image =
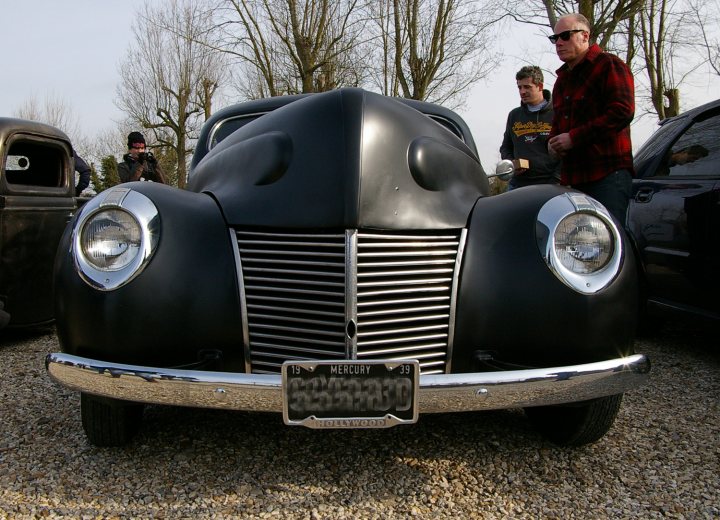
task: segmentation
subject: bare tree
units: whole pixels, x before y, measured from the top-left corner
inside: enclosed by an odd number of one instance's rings
[[[84,140],[80,130],[79,119],[67,101],[55,95],[49,94],[39,102],[36,97],[31,97],[25,100],[21,106],[14,112],[14,116],[23,119],[38,121],[55,127],[66,133],[73,143],[74,147],[82,145]]]
[[[677,77],[674,63],[686,38],[682,36],[688,26],[689,12],[682,9],[681,0],[647,0],[646,6],[637,14],[637,30],[634,35],[638,40],[648,80],[651,103],[660,120],[677,115],[680,110],[680,97],[679,84],[682,79]]]
[[[647,0],[503,0],[497,3],[497,7],[500,12],[505,12],[511,17],[520,22],[553,28],[560,17],[570,13],[579,13],[585,16],[590,22],[593,30],[591,36],[593,41],[602,47],[619,53],[623,50],[613,40],[614,35],[623,28],[623,22],[629,19],[642,8]]]
[[[695,26],[700,32],[702,36],[702,40],[699,45],[699,49],[701,54],[715,74],[720,75],[720,29],[720,1],[692,0],[690,3],[690,7],[695,17]]]
[[[242,64],[239,89],[244,97],[251,98],[325,91],[344,86],[363,86],[378,89],[384,94],[460,105],[469,86],[489,74],[497,63],[497,55],[491,52],[492,35],[489,29],[497,20],[480,0],[216,0],[216,37],[208,45],[231,55]]]
[[[104,158],[110,155],[120,158],[127,151],[126,142],[128,133],[133,130],[134,126],[129,120],[124,123],[121,123],[116,126],[112,126],[96,133],[90,148],[90,155],[100,161]]]
[[[394,64],[394,32],[393,0],[380,0],[367,3],[369,19],[373,21],[379,34],[378,38],[373,38],[371,46],[375,49],[374,53],[376,58],[372,60],[376,65],[370,69],[370,80],[373,84],[382,94],[390,96],[400,96],[400,91]]]
[[[239,88],[245,97],[252,98],[324,91],[343,86],[353,86],[361,83],[362,67],[358,65],[357,51],[364,22],[357,15],[357,0],[217,0],[216,13],[216,38],[208,44],[216,49],[220,49],[238,59],[242,66],[242,83]]]
[[[473,0],[392,0],[392,34],[386,39],[391,42],[393,54],[393,70],[402,97],[456,105],[462,102],[462,97],[470,86],[489,74],[497,65],[497,56],[491,50],[490,44],[494,41],[490,28],[499,20],[483,8],[481,3]]]
[[[698,30],[703,34],[711,34],[705,31],[705,27],[714,27],[709,20],[702,21],[693,0],[647,0],[643,8],[629,25],[630,29],[629,33],[637,45],[638,58],[640,63],[636,73],[646,76],[647,80],[639,85],[637,97],[644,100],[649,113],[655,113],[660,120],[679,114],[681,109],[681,86],[691,81],[706,61],[702,58],[698,58],[698,40],[687,36]]]
[[[182,189],[186,183],[186,163],[193,151],[192,140],[196,138],[201,124],[211,114],[213,98],[223,78],[223,69],[219,54],[198,42],[206,38],[211,26],[211,19],[200,0],[170,0],[161,6],[147,3],[141,11],[132,28],[134,40],[120,69],[122,81],[117,90],[117,104],[134,123],[153,132],[153,143],[163,155],[177,158],[176,171],[177,185]]]

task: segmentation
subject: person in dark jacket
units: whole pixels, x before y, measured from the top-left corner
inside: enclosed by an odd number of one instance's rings
[[[516,80],[521,100],[520,106],[514,109],[509,113],[503,140],[500,150],[501,158],[513,160],[523,159],[527,167],[516,168],[515,174],[508,183],[508,190],[535,184],[559,183],[560,161],[548,154],[547,141],[552,127],[553,111],[551,93],[543,88],[544,80],[542,70],[536,66],[524,66],[516,73]]]
[[[75,196],[79,197],[82,192],[88,187],[90,182],[91,170],[86,161],[74,152],[73,151],[74,161],[74,171],[78,173],[79,177],[78,182],[75,189]]]
[[[151,153],[146,151],[146,144],[145,139],[142,133],[134,131],[128,135],[128,153],[123,156],[123,161],[118,164],[118,174],[122,183],[143,180],[147,180],[167,184],[166,177],[157,161]]]

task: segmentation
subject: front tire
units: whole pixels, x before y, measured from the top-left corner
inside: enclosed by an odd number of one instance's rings
[[[526,408],[525,414],[539,431],[544,436],[552,442],[560,446],[576,447],[595,442],[604,436],[612,427],[621,405],[623,394],[618,394],[585,402],[556,406],[549,406]]]
[[[112,447],[123,446],[130,442],[139,429],[142,421],[143,405],[109,398],[99,397],[91,394],[81,393],[81,416],[83,428],[90,443],[99,447]]]

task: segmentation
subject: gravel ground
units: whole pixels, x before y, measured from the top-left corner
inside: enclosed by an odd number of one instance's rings
[[[44,371],[44,354],[59,349],[52,328],[0,335],[0,519],[9,518],[301,518],[549,518],[720,518],[720,356],[715,331],[671,322],[655,337],[639,341],[637,350],[651,355],[654,367],[649,385],[627,394],[614,429],[598,443],[578,449],[557,448],[536,435],[519,411],[422,416],[418,425],[381,430],[349,431],[319,431],[285,426],[273,415],[149,406],[140,435],[126,448],[100,449],[87,445],[79,419],[79,396],[53,383]]]

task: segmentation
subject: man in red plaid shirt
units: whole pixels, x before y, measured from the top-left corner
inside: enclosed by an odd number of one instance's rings
[[[624,225],[630,196],[633,171],[630,125],[634,115],[634,79],[627,65],[617,57],[604,51],[596,44],[590,44],[590,24],[582,14],[570,14],[560,18],[554,28],[555,34],[549,37],[556,47],[556,53],[564,65],[558,69],[552,96],[554,112],[553,124],[547,148],[551,154],[562,158],[561,183],[588,194],[600,202]]]

